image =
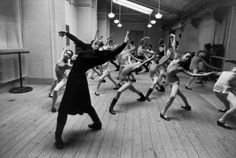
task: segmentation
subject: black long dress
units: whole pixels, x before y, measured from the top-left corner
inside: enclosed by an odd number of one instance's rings
[[[73,38],[72,39],[71,34],[67,34],[67,36],[75,42],[76,46],[81,48],[85,51],[79,53],[77,58],[73,64],[73,66],[68,77],[66,88],[59,108],[59,112],[73,115],[86,113],[90,109],[91,103],[90,96],[87,79],[86,76],[86,71],[98,65],[100,65],[110,60],[120,53],[125,47],[127,43],[123,43],[120,45],[114,50],[94,51],[90,49],[92,47],[87,44],[84,44],[84,43],[73,36]]]

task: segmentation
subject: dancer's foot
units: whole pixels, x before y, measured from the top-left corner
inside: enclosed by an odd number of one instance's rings
[[[48,97],[53,98],[53,96],[50,92],[48,96]]]
[[[146,98],[145,97],[141,97],[137,99],[137,101],[142,102],[146,100]]]
[[[220,122],[218,119],[217,124],[218,126],[228,129],[233,129],[225,123],[224,122]]]
[[[189,106],[182,106],[180,107],[186,110],[186,111],[190,111],[191,110],[191,106],[187,105]]]
[[[65,147],[65,143],[61,140],[56,140],[54,144],[57,149],[63,149]]]
[[[54,114],[56,112],[56,108],[54,107],[53,106],[51,110]]]
[[[118,87],[113,88],[113,90],[117,90],[121,87],[118,86]]]
[[[218,109],[218,111],[224,113],[228,111],[228,109]]]
[[[187,86],[185,86],[185,89],[191,90],[193,89]]]
[[[146,100],[150,102],[151,100],[151,98],[147,97],[146,96]]]
[[[88,127],[94,130],[101,130],[102,126],[101,122],[99,122],[97,123],[89,124]]]
[[[96,97],[97,96],[100,96],[99,92],[95,92]]]
[[[113,109],[109,109],[109,112],[113,115],[117,114],[116,113]]]
[[[166,114],[160,113],[160,117],[165,120],[167,121],[171,121],[170,120]]]

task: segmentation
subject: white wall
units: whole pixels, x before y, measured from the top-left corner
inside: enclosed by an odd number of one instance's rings
[[[23,37],[24,47],[28,49],[29,49],[30,53],[28,60],[29,66],[29,70],[28,70],[30,79],[31,78],[52,78],[52,70],[53,72],[52,64],[52,60],[50,44],[51,44],[50,37],[50,24],[49,5],[48,0],[40,0],[42,1],[34,0],[23,0],[22,3],[23,26]]]
[[[1,0],[0,3],[0,49],[13,49],[11,48],[17,49],[22,48],[22,44],[21,27],[21,14],[20,0]]]
[[[89,6],[83,7],[78,7],[77,12],[77,25],[78,29],[77,30],[77,34],[78,38],[87,43],[90,43],[93,39],[98,27],[97,26],[97,3],[96,1],[92,1],[93,4]]]
[[[71,6],[67,0],[65,3],[65,20],[67,25],[69,25],[70,29],[70,33],[75,34],[73,35],[77,35],[77,19],[76,21],[77,17],[77,8],[74,6],[72,4]],[[66,47],[68,48],[66,49],[70,49],[74,51],[75,51],[75,46],[73,42],[71,41],[70,40],[70,45]],[[64,29],[65,31],[65,28]]]
[[[105,42],[107,41],[105,41],[106,39],[106,38],[110,36],[110,19],[106,16],[108,15],[103,14],[99,14],[101,15],[98,15],[98,25],[99,35],[103,36],[104,43]]]
[[[236,6],[232,6],[230,12],[230,25],[229,29],[228,44],[227,44],[225,57],[229,59],[236,60]],[[225,62],[224,68],[227,70],[231,70],[235,65],[236,64],[226,63]]]
[[[215,20],[211,14],[208,14],[202,18],[199,25],[198,30],[199,31],[198,36],[198,50],[204,50],[204,45],[208,43],[211,43],[212,45],[215,31]]]

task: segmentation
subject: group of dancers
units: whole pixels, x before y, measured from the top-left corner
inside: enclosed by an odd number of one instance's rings
[[[153,90],[155,88],[161,92],[165,92],[164,84],[168,84],[171,88],[171,92],[164,108],[160,113],[160,117],[168,122],[170,119],[167,114],[167,111],[172,104],[177,94],[182,99],[185,105],[180,107],[188,111],[192,109],[186,97],[179,89],[180,80],[177,74],[182,72],[191,77],[184,88],[191,90],[190,85],[195,77],[203,77],[211,75],[220,75],[219,79],[215,83],[213,90],[218,98],[222,101],[225,106],[225,109],[219,109],[220,112],[224,112],[223,116],[217,121],[217,125],[228,129],[232,129],[226,122],[228,118],[236,113],[236,97],[233,91],[236,87],[232,84],[236,79],[236,66],[231,71],[199,73],[198,63],[201,62],[218,71],[221,70],[208,64],[203,58],[207,53],[203,51],[199,51],[193,58],[193,53],[188,52],[181,55],[177,53],[177,46],[174,34],[170,34],[167,46],[163,40],[159,40],[159,48],[158,52],[154,52],[151,45],[148,45],[149,36],[140,40],[140,43],[137,50],[135,47],[133,41],[129,42],[129,31],[127,31],[123,44],[114,44],[111,38],[109,37],[104,45],[102,41],[102,37],[96,34],[95,38],[91,43],[87,44],[83,42],[73,35],[68,32],[60,31],[58,36],[62,37],[66,36],[75,43],[76,49],[80,48],[80,52],[75,55],[71,50],[63,50],[62,59],[57,62],[56,67],[56,80],[54,81],[50,90],[49,96],[53,98],[52,108],[51,111],[56,112],[55,104],[58,96],[58,92],[62,87],[66,86],[58,111],[58,115],[55,136],[56,141],[55,146],[59,149],[63,148],[65,145],[62,139],[63,130],[67,119],[67,115],[73,115],[87,113],[91,118],[94,123],[87,126],[94,130],[99,130],[102,128],[102,124],[96,112],[91,103],[87,79],[87,72],[90,68],[99,75],[98,80],[98,84],[95,93],[96,97],[100,95],[100,87],[106,77],[110,79],[115,86],[113,89],[117,90],[117,92],[110,104],[109,109],[110,114],[115,115],[116,113],[114,107],[123,92],[128,89],[140,96],[136,101],[151,101],[150,97],[149,97]],[[135,87],[133,83],[136,82],[134,73],[138,74],[142,69],[143,66],[147,72],[149,72],[152,83],[150,87],[145,95],[137,89]],[[118,62],[117,70],[119,70],[118,75],[119,82],[114,80],[109,69],[109,63],[114,61],[115,57]],[[190,69],[186,71],[186,64],[191,60]],[[235,63],[235,61],[227,60],[229,62]]]

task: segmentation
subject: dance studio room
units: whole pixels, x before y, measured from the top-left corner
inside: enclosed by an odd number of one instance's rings
[[[236,0],[0,0],[0,141],[0,158],[7,158],[178,158],[236,158],[236,152]]]

